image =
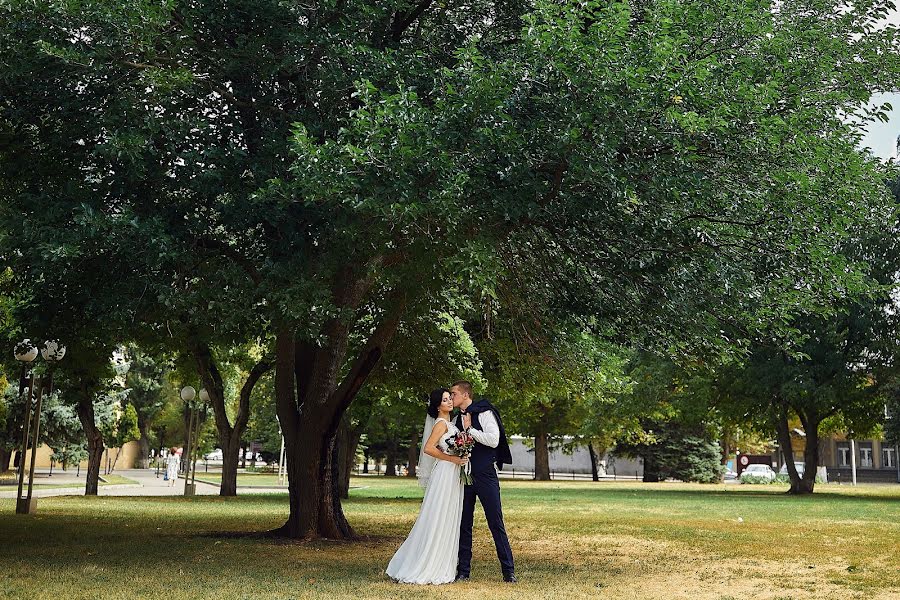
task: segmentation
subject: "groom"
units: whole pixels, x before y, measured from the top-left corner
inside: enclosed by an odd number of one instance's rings
[[[472,533],[476,495],[481,503],[493,538],[505,582],[516,583],[512,553],[504,525],[501,504],[499,481],[494,463],[501,467],[512,462],[510,451],[501,419],[495,407],[486,398],[473,402],[471,382],[458,380],[449,390],[454,407],[461,411],[457,419],[457,428],[469,430],[476,443],[470,456],[473,484],[465,486],[462,512],[456,581],[467,581],[470,575],[472,552]]]

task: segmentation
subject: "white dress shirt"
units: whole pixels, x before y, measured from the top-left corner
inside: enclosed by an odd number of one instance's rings
[[[469,431],[475,441],[491,448],[495,448],[499,445],[500,433],[499,426],[492,412],[488,410],[472,416],[477,418],[482,429],[481,430],[471,427]]]

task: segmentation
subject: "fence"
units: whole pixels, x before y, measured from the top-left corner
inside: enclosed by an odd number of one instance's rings
[[[589,481],[593,479],[591,473],[580,473],[573,470],[566,471],[558,470],[551,470],[550,474],[551,480]],[[498,472],[499,477],[505,479],[511,479],[534,480],[534,470],[525,470],[508,467]],[[606,481],[622,480],[627,481],[641,481],[642,475],[637,471],[627,474],[618,474],[614,469],[612,474],[599,474],[599,480]],[[357,476],[386,476],[382,465],[371,465],[367,472],[363,472],[362,464],[357,464],[355,471]],[[398,467],[398,476],[406,476],[402,471],[402,467]]]

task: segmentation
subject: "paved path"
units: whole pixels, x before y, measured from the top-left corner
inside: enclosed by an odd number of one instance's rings
[[[179,478],[173,487],[164,480],[161,473],[157,478],[156,469],[129,469],[115,471],[115,474],[134,480],[136,484],[101,485],[98,490],[100,496],[184,496],[184,478]],[[51,488],[33,488],[33,497],[80,495],[84,494],[84,476],[77,478],[69,474],[48,476],[46,472],[38,472],[35,477],[35,483],[65,484],[67,487]],[[258,487],[238,487],[239,494],[262,493],[287,493],[287,487],[262,488]],[[196,495],[218,495],[219,486],[197,481],[196,488]],[[3,485],[0,498],[16,498],[17,489],[11,486],[8,492]]]

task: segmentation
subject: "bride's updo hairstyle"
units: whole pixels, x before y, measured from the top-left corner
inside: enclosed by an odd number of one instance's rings
[[[428,415],[433,418],[437,418],[444,393],[450,391],[446,388],[438,388],[429,393],[429,405],[427,411]]]

